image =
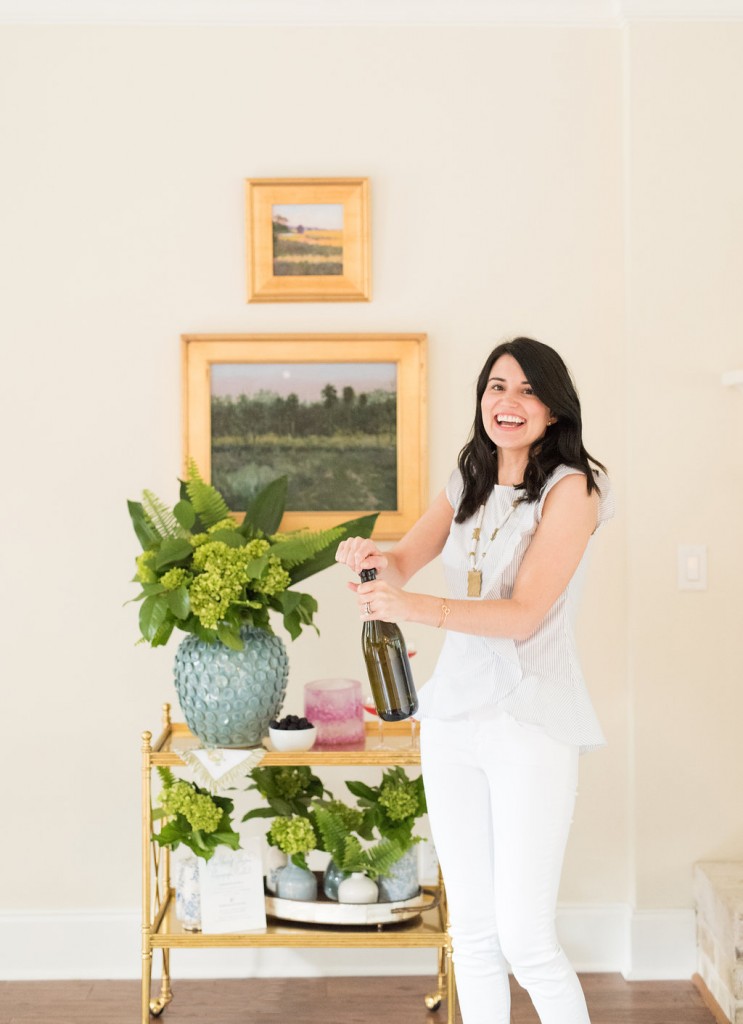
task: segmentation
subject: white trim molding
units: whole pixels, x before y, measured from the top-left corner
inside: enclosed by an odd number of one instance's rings
[[[735,20],[743,18],[743,0],[310,0],[134,0],[0,0],[0,24],[241,26],[304,26],[308,27],[370,25],[549,25],[618,27],[634,21],[653,20]]]
[[[138,911],[21,911],[0,914],[0,980],[133,979],[139,978],[141,947],[140,921]],[[558,909],[557,927],[560,940],[572,964],[581,972],[618,972],[630,980],[690,979],[696,968],[696,946],[693,910],[664,910],[632,912],[626,904],[601,905],[561,905]],[[247,949],[180,950],[174,976],[179,978],[363,976],[434,975],[436,971],[436,950],[332,949]],[[156,953],[155,974],[160,967]]]
[[[630,956],[628,967],[625,973],[626,980],[669,980],[690,979],[697,969],[695,912],[691,909],[666,909],[662,910],[633,911],[630,921],[630,931],[628,944]]]

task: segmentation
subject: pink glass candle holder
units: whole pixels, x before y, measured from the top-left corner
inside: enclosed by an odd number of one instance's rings
[[[306,684],[304,690],[304,712],[307,719],[317,727],[317,745],[329,746],[358,744],[364,741],[365,732],[362,702],[361,685],[359,681],[348,679],[321,679]]]

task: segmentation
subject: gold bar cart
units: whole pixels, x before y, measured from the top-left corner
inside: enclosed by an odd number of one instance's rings
[[[430,898],[430,905],[419,917],[402,925],[348,929],[331,926],[293,926],[270,918],[266,929],[249,933],[207,934],[185,931],[175,916],[175,894],[171,884],[169,850],[152,842],[152,770],[158,766],[185,766],[176,751],[199,745],[185,724],[171,722],[170,704],[163,704],[162,732],[154,741],[150,732],[142,732],[142,975],[141,1024],[149,1024],[150,1016],[160,1016],[171,1000],[170,949],[258,947],[395,948],[436,948],[438,953],[437,989],[424,997],[428,1010],[436,1010],[446,1001],[447,1024],[455,1023],[456,993],[445,891],[439,874],[438,886],[424,889],[424,895]],[[269,749],[261,765],[358,766],[416,766],[420,764],[419,750],[412,744],[410,723],[385,724],[385,749],[371,749],[377,727],[375,723],[367,724],[367,742],[364,749],[280,753]],[[159,994],[152,995],[153,953],[160,949],[162,965]]]

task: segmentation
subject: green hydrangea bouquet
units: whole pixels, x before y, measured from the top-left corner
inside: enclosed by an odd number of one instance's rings
[[[302,530],[284,534],[277,533],[286,501],[287,477],[274,480],[253,499],[239,524],[219,491],[203,480],[194,461],[189,462],[187,479],[181,483],[181,499],[171,510],[149,490],[143,492],[142,502],[127,502],[133,526],[143,550],[136,560],[137,570],[134,579],[142,588],[134,600],[141,601],[139,624],[142,640],[156,647],[165,644],[176,627],[208,643],[219,641],[236,651],[244,648],[239,628],[246,624],[272,633],[269,611],[279,612],[292,639],[298,636],[304,626],[312,626],[318,602],[309,594],[290,589],[297,583],[333,563],[338,544],[345,536],[370,536],[377,516],[371,514],[322,531]]]
[[[212,857],[217,846],[225,845],[234,850],[240,849],[239,835],[232,826],[231,815],[234,809],[233,801],[227,798],[212,795],[195,784],[176,778],[169,768],[157,767],[163,786],[159,800],[159,807],[153,810],[152,820],[170,819],[158,832],[153,832],[152,839],[160,845],[175,849],[182,843],[187,846],[198,856],[207,861]]]

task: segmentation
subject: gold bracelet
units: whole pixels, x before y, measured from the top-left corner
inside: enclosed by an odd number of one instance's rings
[[[447,605],[446,601],[443,597],[441,600],[441,605],[439,621],[438,620],[437,628],[443,628],[446,622],[448,616],[451,610],[449,606]]]

